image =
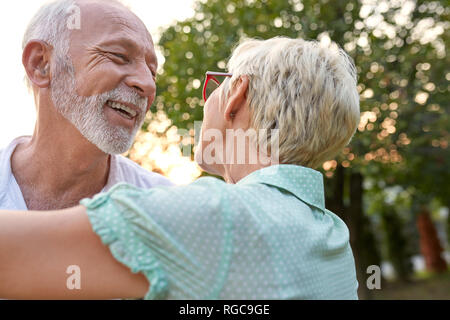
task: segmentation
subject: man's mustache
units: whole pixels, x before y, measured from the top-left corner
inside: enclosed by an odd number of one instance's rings
[[[122,84],[108,92],[101,94],[102,101],[102,105],[109,100],[114,100],[132,104],[139,108],[141,113],[145,113],[147,108],[148,101],[148,97],[141,97],[137,92],[130,88]]]

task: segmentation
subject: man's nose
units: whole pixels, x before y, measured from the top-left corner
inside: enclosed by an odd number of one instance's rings
[[[140,63],[137,67],[132,74],[128,76],[125,80],[125,84],[131,88],[133,88],[143,97],[153,97],[156,90],[156,86],[154,78],[149,68],[145,63]]]

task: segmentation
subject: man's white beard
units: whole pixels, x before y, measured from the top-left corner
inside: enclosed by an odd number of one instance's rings
[[[67,59],[59,59],[61,64],[55,73],[51,83],[51,95],[56,109],[77,128],[82,135],[101,150],[108,154],[118,154],[126,152],[132,145],[135,135],[144,122],[148,99],[140,96],[137,92],[123,84],[111,91],[100,94],[87,97],[79,96],[76,92],[76,82],[73,65],[71,61]],[[127,128],[119,126],[114,126],[109,123],[104,113],[104,106],[107,100],[111,100],[120,101],[136,105],[141,110],[137,116],[135,126],[131,132]]]

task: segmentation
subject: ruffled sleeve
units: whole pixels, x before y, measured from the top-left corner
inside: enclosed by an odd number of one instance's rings
[[[108,246],[114,258],[123,264],[129,267],[133,273],[143,273],[150,282],[150,287],[144,299],[164,299],[167,294],[168,285],[166,276],[159,263],[150,250],[146,250],[142,242],[135,238],[135,231],[133,230],[135,225],[145,225],[145,220],[136,212],[135,216],[129,213],[126,216],[115,207],[113,197],[127,190],[130,187],[124,184],[120,184],[111,189],[108,193],[99,194],[92,199],[83,199],[80,203],[87,207],[87,213],[94,231],[99,235],[103,243]]]
[[[149,299],[216,299],[226,278],[231,256],[231,216],[222,195],[227,193],[222,192],[226,184],[217,179],[204,178],[191,185],[179,187],[161,187],[149,189],[142,189],[126,184],[118,184],[106,193],[99,194],[92,199],[83,199],[80,203],[87,208],[87,214],[94,230],[100,237],[103,243],[108,246],[115,259],[130,268],[133,273],[142,272],[149,281],[150,287],[144,298]]]

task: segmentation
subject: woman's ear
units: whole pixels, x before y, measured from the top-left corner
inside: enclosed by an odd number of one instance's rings
[[[28,42],[23,51],[22,58],[22,62],[27,74],[30,81],[35,85],[40,88],[47,88],[50,84],[50,65],[51,47],[44,42],[39,40],[32,40]]]
[[[235,83],[230,89],[230,93],[227,102],[224,115],[226,121],[232,121],[242,108],[246,105],[247,99],[247,94],[249,82],[249,79],[247,75],[241,75]]]

